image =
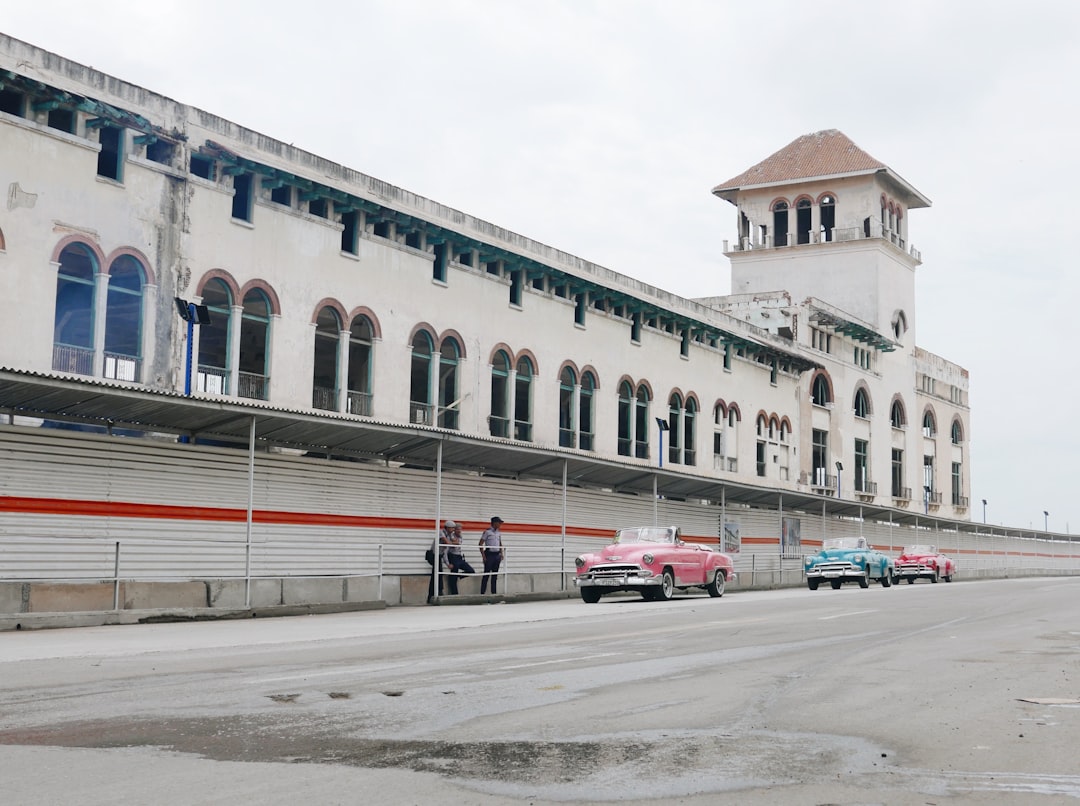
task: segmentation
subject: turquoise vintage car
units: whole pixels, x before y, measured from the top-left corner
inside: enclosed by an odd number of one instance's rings
[[[809,590],[816,590],[822,581],[828,581],[833,589],[839,589],[844,582],[857,582],[861,588],[867,588],[872,579],[880,582],[883,587],[889,587],[895,579],[895,563],[889,556],[871,547],[864,537],[841,537],[824,539],[820,553],[804,557],[804,570]]]

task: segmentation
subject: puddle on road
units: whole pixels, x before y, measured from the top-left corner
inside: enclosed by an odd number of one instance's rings
[[[87,748],[154,747],[220,761],[348,765],[361,768],[397,769],[442,775],[473,791],[511,798],[540,798],[552,801],[577,801],[586,790],[593,802],[678,797],[764,787],[833,782],[841,776],[849,785],[864,775],[870,788],[880,787],[883,772],[893,787],[939,794],[963,792],[1035,793],[1080,796],[1080,776],[967,773],[915,770],[894,766],[883,751],[857,738],[817,734],[788,734],[759,731],[736,735],[715,731],[671,731],[612,734],[558,742],[518,740],[467,742],[354,737],[311,720],[249,715],[214,718],[126,720],[59,725],[46,728],[0,731],[0,744],[34,745]]]

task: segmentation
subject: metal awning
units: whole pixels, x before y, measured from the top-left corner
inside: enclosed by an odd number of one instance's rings
[[[975,524],[818,494],[730,481],[688,472],[685,468],[656,467],[643,460],[605,458],[580,450],[538,446],[506,439],[467,434],[444,428],[386,422],[333,412],[276,408],[259,401],[183,394],[149,389],[135,384],[75,376],[0,368],[0,414],[30,417],[106,429],[169,433],[198,439],[228,442],[247,448],[253,421],[257,443],[358,460],[434,468],[442,445],[442,468],[510,478],[544,480],[561,485],[564,472],[568,484],[649,496],[655,492],[664,498],[726,502],[728,506],[890,522],[897,525],[922,525],[939,529],[1027,535],[1034,533]]]

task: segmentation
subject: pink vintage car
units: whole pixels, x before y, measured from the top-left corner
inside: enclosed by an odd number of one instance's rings
[[[895,571],[896,581],[904,577],[910,585],[919,577],[927,578],[936,584],[941,578],[950,583],[957,570],[957,565],[951,558],[939,552],[936,546],[927,544],[906,546],[902,553],[895,563]]]
[[[613,542],[598,552],[585,554],[576,558],[577,575],[574,581],[586,603],[597,603],[603,594],[618,591],[637,591],[647,600],[669,600],[675,589],[703,588],[713,597],[722,596],[727,582],[735,579],[732,557],[702,545],[686,543],[681,539],[680,528],[673,526],[648,526],[621,529],[616,532]]]

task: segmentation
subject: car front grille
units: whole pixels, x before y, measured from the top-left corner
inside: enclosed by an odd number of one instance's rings
[[[588,572],[595,578],[610,577],[639,576],[641,570],[639,566],[628,564],[613,565],[595,566]]]
[[[824,573],[833,572],[845,572],[854,570],[854,566],[849,562],[831,562],[829,563],[820,563],[813,567]]]

